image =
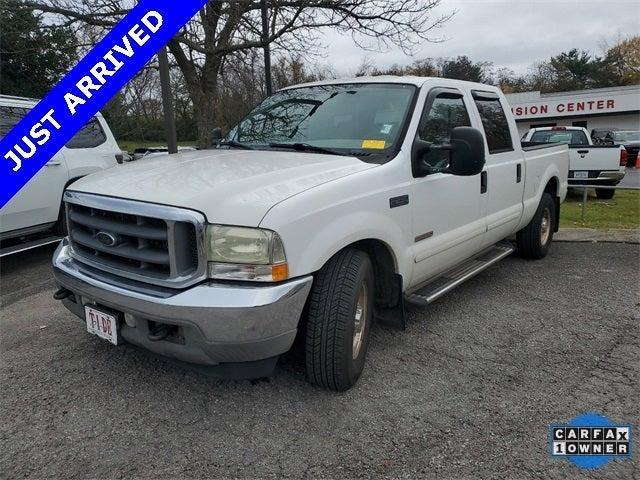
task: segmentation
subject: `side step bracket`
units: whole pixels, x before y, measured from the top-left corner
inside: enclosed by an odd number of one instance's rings
[[[471,278],[512,253],[516,248],[509,242],[505,241],[494,245],[446,272],[422,285],[416,290],[411,293],[406,295],[406,300],[411,303],[416,305],[423,306],[430,304],[465,281]]]

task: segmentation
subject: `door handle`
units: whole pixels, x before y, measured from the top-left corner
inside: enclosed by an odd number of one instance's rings
[[[589,153],[589,150],[578,150],[578,154],[584,155]]]
[[[62,162],[58,161],[50,161],[45,164],[45,166],[58,166],[62,164]]]
[[[521,183],[522,179],[522,166],[521,164],[517,164],[517,183]]]
[[[481,174],[481,194],[483,194],[487,192],[488,188],[488,182],[487,171],[483,171]]]

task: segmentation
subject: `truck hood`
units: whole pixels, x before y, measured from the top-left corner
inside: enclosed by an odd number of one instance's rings
[[[202,212],[210,223],[258,226],[265,214],[275,205],[304,191],[333,180],[375,167],[352,157],[301,152],[234,150],[197,151],[137,161],[118,166],[83,178],[73,184],[69,189],[82,192],[187,208]]]

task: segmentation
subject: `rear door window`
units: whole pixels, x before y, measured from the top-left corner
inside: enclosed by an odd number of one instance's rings
[[[106,142],[107,138],[105,133],[99,121],[95,116],[90,121],[86,123],[66,145],[67,148],[71,149],[94,148]]]
[[[473,97],[481,118],[487,141],[490,154],[494,154],[513,151],[513,143],[507,118],[498,96],[491,92],[485,92],[473,91]]]
[[[4,106],[0,106],[0,139],[7,135],[10,130],[14,127],[25,117],[29,110],[25,108],[19,107]]]

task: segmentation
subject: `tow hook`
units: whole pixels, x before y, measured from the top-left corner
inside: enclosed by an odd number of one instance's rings
[[[53,298],[56,300],[62,300],[67,298],[73,294],[73,293],[65,288],[60,288],[53,294]]]
[[[149,331],[148,336],[148,340],[154,342],[162,341],[168,337],[170,333],[170,325],[161,325],[152,331]]]

